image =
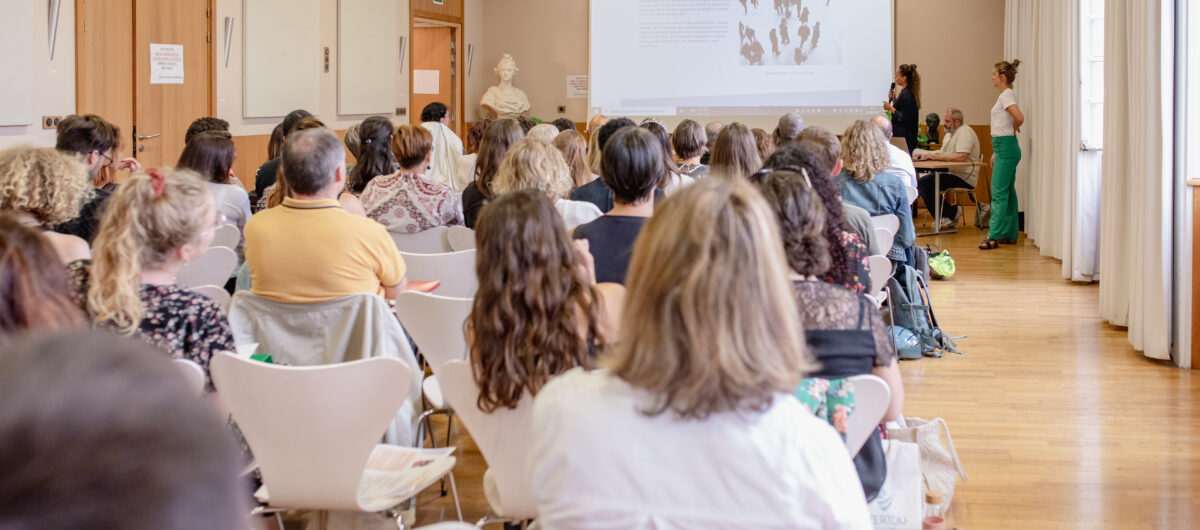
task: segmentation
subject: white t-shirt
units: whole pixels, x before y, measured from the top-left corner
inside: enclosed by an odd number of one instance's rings
[[[476,162],[478,156],[476,152],[471,154],[464,155],[460,158],[457,164],[452,184],[455,192],[460,194],[475,178]]]
[[[533,490],[542,529],[657,529],[872,529],[872,524],[860,482],[844,444],[828,423],[813,416],[790,394],[779,394],[765,413],[720,413],[703,420],[682,420],[670,412],[651,417],[643,414],[649,396],[603,370],[588,372],[576,368],[550,381],[535,397],[532,434]]]
[[[980,144],[975,131],[969,126],[964,124],[952,133],[946,133],[940,148],[936,153],[947,154],[968,153],[967,161],[979,163],[981,159]],[[977,184],[979,170],[978,166],[967,168],[957,168],[946,170],[951,174],[959,177],[973,187]],[[914,150],[914,155],[934,153],[934,151],[922,150]]]
[[[426,173],[426,177],[435,182],[439,182],[453,186],[454,177],[458,163],[464,152],[463,143],[450,128],[439,122],[425,122],[420,124],[429,131],[433,138],[433,150],[430,168]]]
[[[915,167],[912,158],[906,151],[889,143],[887,144],[891,167],[896,169],[907,175],[906,183],[917,188],[917,179]]]
[[[590,222],[603,215],[599,208],[590,202],[560,199],[555,202],[555,207],[558,212],[563,218],[568,231],[581,224]]]
[[[1016,105],[1017,101],[1014,92],[1010,87],[1001,92],[995,104],[992,108],[990,113],[991,119],[991,134],[993,137],[1000,136],[1011,136],[1016,135],[1012,117],[1006,110],[1009,106]]]

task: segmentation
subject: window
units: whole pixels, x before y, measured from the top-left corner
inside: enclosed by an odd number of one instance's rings
[[[1080,5],[1081,20],[1080,29],[1080,46],[1081,68],[1080,76],[1081,122],[1081,137],[1084,150],[1102,150],[1103,140],[1104,56],[1104,0],[1081,0]]]

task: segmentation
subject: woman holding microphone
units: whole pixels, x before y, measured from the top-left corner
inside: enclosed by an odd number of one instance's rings
[[[999,243],[1011,244],[1016,243],[1018,236],[1018,201],[1014,187],[1016,166],[1021,161],[1021,153],[1016,136],[1024,122],[1024,116],[1018,106],[1012,87],[1020,60],[1002,61],[995,64],[991,77],[993,86],[1001,91],[997,101],[990,112],[993,153],[991,164],[993,168],[991,184],[991,218],[988,236],[980,243],[979,248],[985,250],[996,249]]]
[[[893,136],[905,138],[907,144],[906,149],[910,155],[917,146],[917,141],[919,122],[920,92],[920,78],[915,64],[901,64],[896,72],[893,86],[889,93],[889,100],[883,104],[883,108],[892,113],[891,118],[893,129]],[[894,91],[896,86],[900,87],[900,92],[894,95]]]

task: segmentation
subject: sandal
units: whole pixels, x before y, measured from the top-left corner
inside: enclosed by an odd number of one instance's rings
[[[999,245],[998,241],[990,238],[986,238],[979,244],[978,248],[982,250],[986,250],[997,249]]]

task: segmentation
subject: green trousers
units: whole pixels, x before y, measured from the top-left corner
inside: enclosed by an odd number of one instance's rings
[[[1021,153],[1016,136],[996,136],[991,138],[995,161],[991,181],[991,217],[988,237],[995,240],[1018,238],[1018,199],[1014,188],[1016,168],[1021,159]]]

